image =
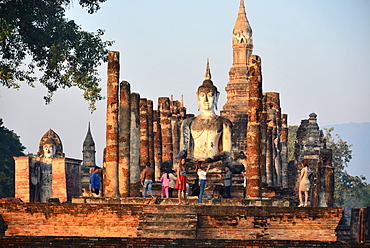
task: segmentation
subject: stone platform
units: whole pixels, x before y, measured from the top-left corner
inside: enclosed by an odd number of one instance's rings
[[[332,242],[337,241],[336,229],[342,216],[342,208],[313,208],[279,207],[264,206],[258,207],[231,205],[233,199],[221,199],[220,204],[212,205],[203,205],[141,204],[134,203],[130,204],[90,203],[0,203],[0,236],[79,237],[92,237],[149,238],[153,237],[162,238],[183,238],[195,240],[204,239],[251,240],[282,240]],[[146,200],[156,201],[156,198]]]

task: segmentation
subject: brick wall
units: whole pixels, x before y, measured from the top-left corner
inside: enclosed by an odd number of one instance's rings
[[[335,230],[342,215],[342,208],[307,208],[285,207],[257,207],[235,206],[213,206],[141,205],[101,204],[89,204],[55,203],[51,204],[29,203],[0,203],[0,214],[8,228],[5,232],[5,236],[74,236],[97,237],[138,237],[138,226],[142,215],[151,214],[156,216],[158,222],[163,220],[161,213],[190,213],[198,215],[197,232],[194,238],[201,239],[239,239],[282,240],[297,240],[336,241]]]

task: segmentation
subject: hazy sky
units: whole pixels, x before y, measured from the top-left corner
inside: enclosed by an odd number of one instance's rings
[[[280,93],[282,111],[288,114],[288,125],[297,125],[312,112],[317,113],[319,126],[353,122],[370,122],[369,100],[370,86],[370,1],[366,0],[245,0],[247,15],[253,30],[254,52],[262,57],[263,85],[264,92],[275,91]],[[119,51],[121,64],[120,80],[130,81],[132,92],[139,92],[141,97],[153,100],[156,108],[158,97],[174,95],[174,99],[179,99],[182,93],[189,113],[198,113],[196,107],[195,91],[202,82],[204,77],[206,58],[210,59],[212,79],[221,93],[219,108],[225,103],[226,93],[224,89],[228,81],[228,72],[232,63],[232,30],[236,19],[240,0],[160,0],[156,1],[150,0],[133,1],[125,0],[108,0],[97,14],[89,15],[75,2],[67,12],[67,17],[74,20],[86,30],[94,31],[99,28],[107,30],[104,39],[115,40],[115,44],[109,49]],[[97,150],[97,162],[101,165],[103,149],[105,145],[105,101],[98,103],[96,112],[91,115],[82,96],[82,92],[76,89],[59,90],[55,95],[52,104],[46,106],[43,100],[46,90],[40,85],[35,89],[24,86],[19,90],[10,90],[0,87],[0,117],[4,120],[5,126],[14,131],[21,137],[21,141],[27,148],[26,152],[36,153],[41,136],[51,128],[60,136],[67,157],[82,158],[82,144],[86,135],[88,122],[91,121],[91,127]],[[106,64],[99,69],[101,74],[103,94],[106,95]]]

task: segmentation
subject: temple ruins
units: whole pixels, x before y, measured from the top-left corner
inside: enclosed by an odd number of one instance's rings
[[[76,244],[87,242],[102,245],[120,243],[129,245],[163,247],[164,238],[170,238],[174,247],[191,243],[198,247],[206,247],[216,240],[215,246],[223,246],[228,244],[270,247],[276,246],[303,247],[348,247],[346,242],[369,243],[370,209],[366,208],[352,211],[351,227],[344,225],[342,209],[334,206],[334,169],[332,165],[332,151],[326,147],[326,142],[317,122],[317,115],[313,112],[299,126],[295,143],[294,160],[288,162],[288,115],[282,111],[279,92],[262,92],[262,57],[253,54],[253,45],[252,29],[247,18],[243,0],[241,0],[232,35],[232,45],[233,61],[226,86],[227,100],[220,111],[220,115],[216,114],[220,86],[212,81],[210,64],[207,59],[205,78],[196,91],[200,115],[188,114],[183,99],[174,100],[172,96],[152,100],[132,91],[135,84],[120,80],[120,55],[118,51],[109,51],[108,58],[106,108],[106,145],[104,150],[101,189],[102,197],[81,196],[82,187],[88,190],[90,173],[95,164],[95,144],[89,124],[82,151],[83,160],[66,158],[60,137],[51,129],[42,136],[36,157],[15,157],[15,198],[8,202],[0,202],[0,242],[11,245],[21,242],[33,242],[37,236],[43,237],[45,244],[68,242]],[[198,160],[212,167],[208,173],[205,205],[196,205],[197,199],[189,199],[190,205],[176,205],[177,199],[141,198],[140,173],[148,161],[154,169],[156,180],[160,178],[162,171],[174,168],[180,156],[186,157],[188,183],[192,184],[197,176],[193,166]],[[297,207],[300,162],[307,159],[310,172],[309,207]],[[215,193],[222,183],[220,176],[224,170],[225,165],[229,165],[233,173],[232,199],[224,199]],[[243,187],[243,178],[240,173],[244,168],[246,172],[246,188]]]
[[[42,136],[39,145],[39,150],[36,157],[34,158],[28,156],[18,157],[14,157],[15,161],[15,197],[21,199],[25,202],[40,202],[44,203],[48,202],[52,199],[57,199],[61,202],[71,201],[73,196],[81,196],[81,167],[80,169],[81,160],[70,158],[66,158],[63,152],[63,148],[61,140],[57,133],[56,133],[51,129]]]
[[[262,92],[262,60],[260,56],[253,54],[253,44],[252,29],[246,16],[244,2],[240,1],[238,16],[234,26],[232,39],[233,63],[229,72],[229,81],[226,86],[227,100],[220,112],[219,120],[224,118],[230,121],[230,127],[224,130],[220,129],[220,140],[210,148],[209,153],[193,138],[207,131],[211,126],[204,121],[197,124],[191,123],[199,118],[187,113],[182,101],[173,100],[172,97],[158,97],[158,109],[153,109],[153,101],[142,97],[137,93],[131,92],[131,85],[127,82],[119,82],[120,67],[119,58],[119,52],[110,51],[108,62],[107,105],[107,113],[106,144],[104,162],[104,196],[110,197],[129,196],[138,196],[140,189],[138,176],[147,161],[153,164],[156,178],[160,176],[162,163],[173,164],[179,152],[186,149],[188,161],[202,160],[207,163],[212,163],[211,172],[219,174],[227,163],[235,174],[239,174],[244,167],[247,174],[246,198],[251,199],[267,199],[282,198],[291,200],[295,198],[296,192],[296,184],[288,184],[288,174],[297,176],[298,164],[306,158],[301,150],[296,150],[297,155],[294,165],[289,167],[293,172],[288,170],[288,150],[287,146],[288,132],[288,115],[283,112],[280,103],[280,94],[276,92]],[[312,203],[318,206],[333,206],[333,201],[329,198],[333,191],[331,162],[330,158],[330,151],[324,151],[325,147],[321,146],[319,159],[310,160],[310,165],[314,170],[316,174],[325,177],[318,188],[312,192]],[[219,92],[212,82],[209,62],[207,61],[205,77],[202,87],[215,87],[214,104],[217,109],[217,100]],[[222,147],[221,141],[230,143],[230,148]],[[211,158],[218,154],[221,158],[217,159]],[[242,153],[245,159],[238,159]],[[195,134],[196,125],[199,131]],[[193,135],[185,134],[193,131]],[[226,138],[229,131],[231,137]],[[212,122],[219,123],[215,118]],[[195,167],[190,164],[190,168]]]

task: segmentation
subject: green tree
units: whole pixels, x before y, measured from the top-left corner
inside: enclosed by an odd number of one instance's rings
[[[288,149],[288,161],[296,160],[295,159],[294,154],[295,150],[295,146],[296,136],[298,128],[298,126],[294,125],[296,126],[289,126],[288,129],[288,145],[287,143]]]
[[[332,135],[334,128],[325,128],[325,133],[324,137],[326,140],[327,148],[332,150],[333,154],[334,177],[335,183],[335,189],[334,194],[335,204],[341,207],[345,207],[346,200],[350,198],[358,198],[357,202],[361,202],[360,197],[362,199],[361,192],[365,192],[365,188],[367,185],[365,181],[367,179],[363,176],[353,176],[347,173],[345,169],[352,158],[352,151],[351,149],[352,145],[347,144],[347,142],[342,140],[338,134]]]
[[[25,148],[21,143],[18,136],[14,132],[9,130],[3,126],[3,121],[4,120],[0,119],[0,198],[9,197],[14,197],[14,165],[15,165],[14,161],[13,156],[24,156],[23,152]]]
[[[0,84],[8,88],[18,89],[23,82],[34,88],[37,81],[44,85],[49,92],[44,97],[46,103],[50,103],[54,92],[61,88],[77,87],[83,91],[84,98],[88,101],[90,110],[94,111],[96,102],[102,99],[98,76],[97,67],[107,60],[108,50],[105,48],[113,43],[109,41],[103,41],[101,37],[105,32],[98,29],[96,33],[83,31],[74,21],[65,18],[65,12],[67,7],[72,4],[73,0],[2,0],[0,4]],[[79,4],[91,14],[95,13],[106,0],[78,0]],[[38,79],[35,75],[41,75]]]

